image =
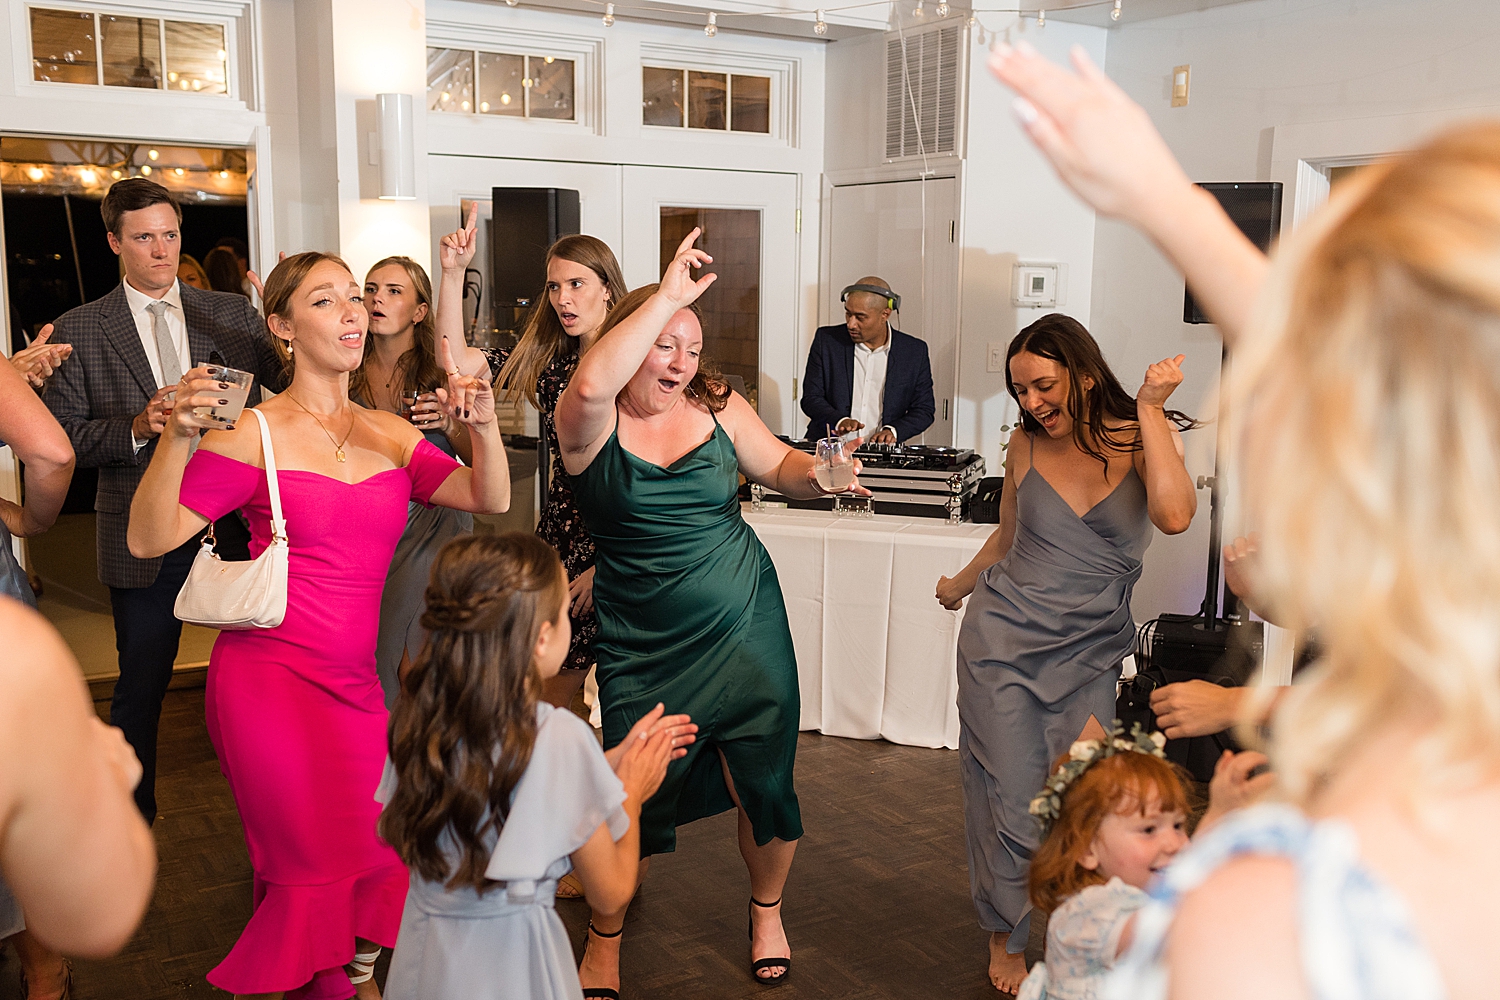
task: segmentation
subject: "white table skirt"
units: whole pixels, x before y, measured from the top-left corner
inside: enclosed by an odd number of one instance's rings
[[[865,518],[783,509],[752,511],[747,503],[743,514],[771,555],[781,582],[797,658],[801,699],[800,728],[838,736],[866,739],[883,738],[899,744],[957,749],[958,738],[956,644],[963,613],[944,610],[933,597],[939,576],[952,576],[972,559],[996,526],[881,515]]]

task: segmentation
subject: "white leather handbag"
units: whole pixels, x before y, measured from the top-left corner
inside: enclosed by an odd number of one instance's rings
[[[175,603],[174,614],[182,621],[222,630],[242,630],[256,628],[275,628],[282,624],[287,606],[288,568],[288,546],[280,497],[275,458],[268,425],[263,415],[253,408],[246,408],[259,422],[272,515],[272,541],[260,555],[249,561],[223,561],[216,554],[213,530],[211,525]]]

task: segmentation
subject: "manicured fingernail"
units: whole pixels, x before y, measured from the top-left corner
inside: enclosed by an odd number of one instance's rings
[[[218,400],[219,405],[227,405],[228,401],[226,398]]]
[[[219,388],[224,389],[229,388],[229,384],[224,382],[219,382]]]
[[[1034,105],[1025,98],[1017,97],[1012,103],[1012,110],[1017,119],[1024,125],[1028,126],[1037,123],[1039,115]]]
[[[228,423],[230,424],[226,424],[226,430],[231,430],[235,429],[235,425],[232,423]]]

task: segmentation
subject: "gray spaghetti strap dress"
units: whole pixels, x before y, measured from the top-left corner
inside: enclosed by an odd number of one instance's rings
[[[387,709],[393,708],[400,690],[399,668],[404,654],[414,660],[426,640],[426,632],[419,622],[425,607],[425,592],[432,564],[445,544],[455,538],[472,533],[474,520],[471,514],[439,506],[427,506],[412,500],[409,504],[407,525],[393,555],[382,595],[376,651],[376,666]],[[458,458],[455,449],[442,432],[424,431],[425,439],[451,458]]]
[[[588,724],[565,710],[540,703],[535,743],[526,769],[512,794],[510,811],[498,835],[490,833],[494,846],[484,874],[496,882],[482,895],[472,888],[448,889],[413,872],[384,992],[385,1000],[580,1000],[582,993],[567,931],[554,909],[557,880],[572,869],[570,857],[604,824],[615,841],[628,831],[630,820],[623,808],[625,792]],[[398,785],[389,759],[376,799],[388,804]],[[449,833],[439,840],[451,866],[461,854]]]
[[[1128,602],[1152,534],[1145,487],[1133,466],[1111,493],[1080,518],[1034,467],[1027,471],[1017,489],[1018,514],[1014,541],[1006,556],[982,574],[966,609],[958,641],[960,760],[971,890],[983,929],[1010,933],[1014,953],[1023,950],[1029,925],[1028,867],[1039,840],[1037,823],[1029,813],[1030,800],[1042,786],[1054,760],[1075,741],[1092,713],[1107,729],[1112,721],[1121,660],[1132,651],[1135,629]]]

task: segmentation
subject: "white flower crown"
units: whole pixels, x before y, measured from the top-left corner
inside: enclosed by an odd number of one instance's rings
[[[1063,796],[1070,785],[1092,765],[1118,753],[1135,752],[1163,758],[1166,738],[1161,732],[1144,732],[1138,722],[1132,724],[1130,734],[1126,734],[1122,723],[1116,718],[1110,737],[1104,740],[1081,740],[1073,743],[1069,751],[1069,760],[1051,776],[1030,803],[1029,812],[1040,823],[1043,838],[1060,816]]]

